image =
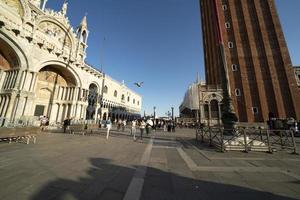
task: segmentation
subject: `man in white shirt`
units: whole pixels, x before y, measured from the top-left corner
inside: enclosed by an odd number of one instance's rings
[[[110,118],[106,121],[107,134],[106,139],[108,140],[109,135],[112,124]]]
[[[143,135],[146,125],[147,124],[143,121],[145,120],[141,120],[140,125],[141,139],[142,141],[143,139]]]
[[[131,133],[133,136],[134,142],[136,139],[136,120],[133,120],[132,122],[131,129]]]

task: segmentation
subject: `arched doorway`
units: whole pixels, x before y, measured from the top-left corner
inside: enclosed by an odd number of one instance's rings
[[[0,88],[6,92],[1,93],[0,96],[0,117],[3,117],[10,118],[11,115],[12,117],[12,113],[8,113],[8,109],[11,105],[13,103],[14,99],[12,99],[10,94],[15,87],[17,87],[16,82],[17,82],[17,78],[19,75],[20,62],[19,57],[17,53],[13,48],[12,46],[2,39],[0,37]],[[2,122],[1,120],[0,125],[1,126],[2,126]]]
[[[107,120],[107,114],[106,111],[103,115],[103,120]]]
[[[73,117],[72,106],[69,102],[76,98],[75,95],[76,80],[74,76],[71,71],[64,67],[56,65],[49,65],[42,68],[38,73],[37,77],[37,81],[35,90],[36,96],[34,112],[34,116],[38,117],[42,115],[43,116],[47,116],[51,121],[60,122],[66,118]]]
[[[218,101],[214,99],[215,100],[211,100],[210,104],[211,108],[211,118],[214,119],[219,119],[219,105]]]
[[[95,118],[97,104],[98,94],[98,88],[96,84],[92,83],[89,87],[88,104],[86,118],[88,120],[94,120]]]

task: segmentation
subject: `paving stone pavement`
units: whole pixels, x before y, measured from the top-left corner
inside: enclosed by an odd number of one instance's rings
[[[221,153],[206,145],[195,141],[195,131],[190,129],[178,129],[176,133],[166,133],[158,131],[147,136],[142,140],[134,141],[128,132],[121,132],[113,131],[109,139],[105,140],[105,130],[86,136],[55,133],[44,133],[38,136],[38,140],[36,144],[11,143],[13,144],[0,143],[0,200],[46,200],[50,199],[67,200],[91,200],[102,199],[117,200],[121,199],[128,200],[140,199],[145,200],[156,200],[231,199],[300,199],[300,156],[291,154],[285,151],[278,152],[271,154],[256,152],[245,153],[241,152],[233,152]],[[300,142],[298,138],[297,143],[300,147]]]

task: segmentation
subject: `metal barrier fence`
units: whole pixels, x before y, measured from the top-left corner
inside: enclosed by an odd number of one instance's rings
[[[230,151],[242,151],[246,152],[253,151],[262,151],[272,153],[278,149],[285,150],[290,150],[297,155],[297,148],[294,136],[294,132],[291,130],[271,130],[256,128],[239,128],[232,130],[227,130],[222,128],[206,127],[196,129],[196,140],[203,143],[207,143],[211,146],[218,148],[221,152]]]

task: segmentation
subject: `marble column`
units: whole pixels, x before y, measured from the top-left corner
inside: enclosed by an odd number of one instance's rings
[[[222,123],[222,113],[221,108],[221,104],[219,101],[218,106],[218,120],[220,126]]]
[[[15,93],[12,93],[10,97],[9,103],[6,111],[5,116],[7,118],[10,120],[12,120],[13,112],[14,107],[16,102],[16,97],[17,97]]]
[[[10,98],[7,94],[5,97],[5,99],[0,115],[0,117],[7,117],[5,116],[6,114],[8,105],[9,105]]]
[[[4,76],[5,73],[4,70],[0,69],[0,90],[1,90]]]
[[[208,107],[208,125],[211,126],[211,105],[209,102]]]
[[[37,79],[38,75],[38,73],[32,72],[32,79],[29,87],[29,91],[33,92],[35,90],[36,86]]]

